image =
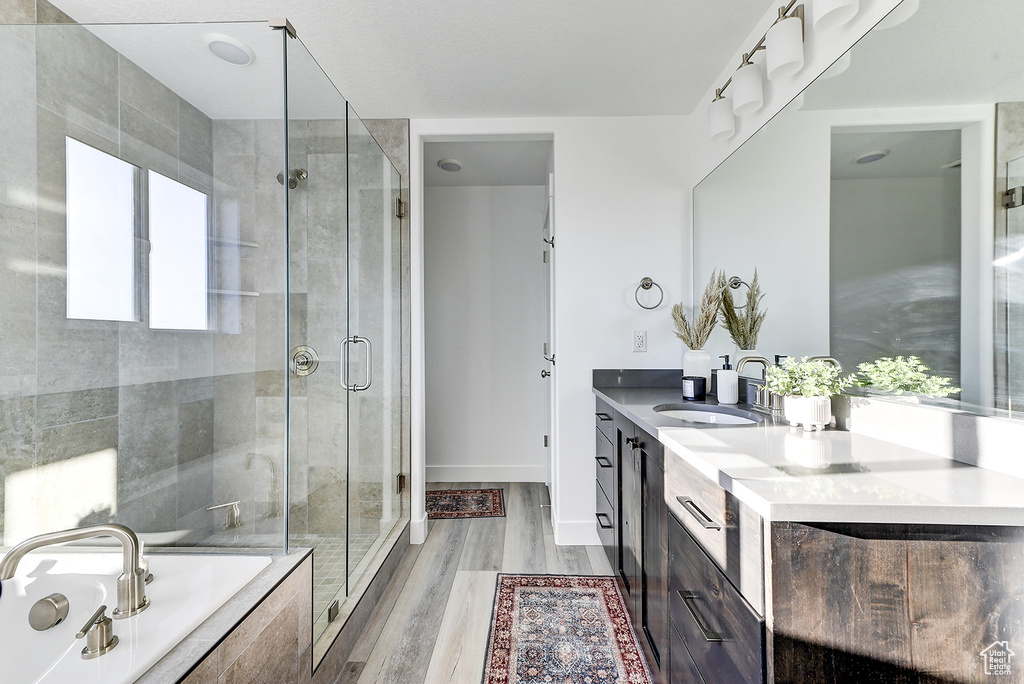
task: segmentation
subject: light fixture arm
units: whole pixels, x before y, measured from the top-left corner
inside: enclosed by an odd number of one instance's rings
[[[773,25],[781,21],[795,16],[800,18],[802,31],[804,28],[804,5],[796,5],[798,0],[790,0],[789,4],[779,8],[779,15]],[[767,31],[749,52],[743,53],[740,66],[751,64],[751,59],[756,52],[766,49],[765,43],[767,35]],[[731,76],[722,87],[716,89],[716,96],[714,100],[722,99],[722,94],[732,82]],[[805,39],[805,32],[801,35]]]

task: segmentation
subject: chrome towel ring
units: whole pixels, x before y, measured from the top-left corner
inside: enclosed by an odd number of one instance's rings
[[[643,277],[636,289],[634,296],[637,303],[641,308],[648,310],[653,310],[657,308],[662,304],[664,297],[664,292],[661,286],[656,283],[649,277]],[[653,306],[647,306],[640,302],[639,297],[639,293],[641,289],[646,290],[650,290],[652,287],[656,287],[659,291],[660,294],[659,299]]]

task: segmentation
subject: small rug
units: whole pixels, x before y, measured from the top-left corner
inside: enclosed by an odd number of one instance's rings
[[[505,515],[502,489],[465,489],[463,490],[426,490],[426,509],[428,517],[433,519],[456,518],[501,517]]]
[[[547,682],[562,684],[612,683],[651,684],[653,680],[632,626],[624,603],[612,577],[532,575],[512,575],[498,574],[483,680],[485,684],[529,684]]]

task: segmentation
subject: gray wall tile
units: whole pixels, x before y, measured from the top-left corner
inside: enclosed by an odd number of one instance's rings
[[[31,24],[35,22],[36,14],[35,0],[5,0],[0,6],[0,23],[9,24]]]

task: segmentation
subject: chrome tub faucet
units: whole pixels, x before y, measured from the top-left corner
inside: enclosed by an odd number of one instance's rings
[[[90,538],[109,536],[120,542],[123,556],[122,571],[117,580],[117,607],[111,615],[116,619],[131,617],[149,606],[149,600],[145,594],[145,581],[148,573],[144,567],[138,538],[132,530],[123,525],[110,523],[94,525],[38,535],[22,542],[11,549],[0,561],[0,581],[11,579],[14,575],[20,562],[24,556],[34,550],[48,546]]]

